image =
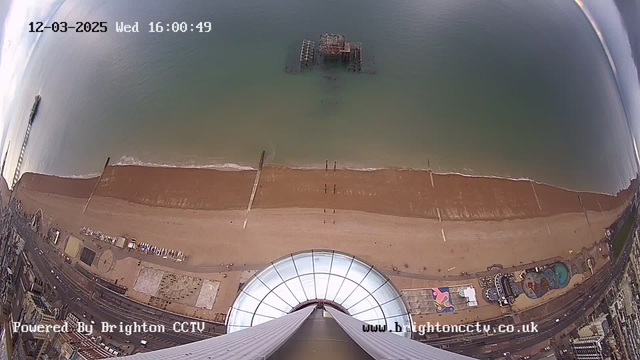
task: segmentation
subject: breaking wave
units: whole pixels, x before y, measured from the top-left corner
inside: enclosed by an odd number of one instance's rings
[[[127,156],[122,156],[117,163],[113,164],[115,166],[133,166],[156,167],[179,168],[195,168],[206,169],[229,170],[233,171],[252,170],[257,170],[252,167],[232,163],[212,164],[178,163],[174,164],[156,163],[143,161],[133,157]]]
[[[155,167],[178,168],[190,168],[211,169],[233,171],[256,170],[256,168],[232,163],[212,164],[203,164],[185,163],[167,164],[147,162],[128,156],[124,156],[112,166],[132,166]],[[600,194],[609,196],[616,195],[611,193],[592,191],[582,191],[574,190],[524,177],[514,177],[495,175],[474,174],[474,169],[464,168],[465,173],[452,171],[438,171],[431,170],[434,174],[441,175],[455,175],[473,178],[486,178],[499,179],[513,181],[525,181],[534,183],[540,185],[546,185],[573,192]],[[430,169],[424,168],[398,167],[362,167],[343,165],[338,169],[371,172],[391,169],[401,171],[430,171]],[[311,170],[325,169],[325,164],[319,164],[303,166],[294,166],[283,164],[271,163],[267,165],[286,167],[290,169]],[[101,175],[97,174],[83,175],[76,177],[93,177]],[[329,170],[333,169],[333,163],[328,163]]]

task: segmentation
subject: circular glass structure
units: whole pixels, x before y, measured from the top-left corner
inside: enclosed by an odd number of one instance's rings
[[[411,320],[406,307],[400,295],[388,278],[378,271],[372,266],[350,255],[329,251],[309,251],[289,255],[274,262],[251,278],[237,296],[227,319],[227,332],[229,333],[259,324],[285,315],[305,304],[318,301],[326,301],[355,318],[370,324],[386,325],[390,329],[396,329],[396,323],[402,326],[403,331],[395,334],[407,337],[411,336],[410,328]]]

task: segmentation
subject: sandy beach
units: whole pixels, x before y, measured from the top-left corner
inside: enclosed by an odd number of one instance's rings
[[[246,209],[255,171],[224,171],[201,169],[148,168],[133,166],[114,166],[107,169],[85,214],[82,209],[94,180],[64,179],[42,175],[26,174],[17,195],[28,212],[43,208],[46,221],[75,232],[83,225],[109,234],[128,235],[161,247],[168,247],[187,252],[192,266],[210,266],[222,263],[248,263],[265,264],[289,253],[310,249],[332,249],[354,254],[383,269],[399,268],[403,271],[446,276],[447,269],[456,268],[451,273],[486,271],[487,267],[495,264],[510,267],[559,256],[566,257],[602,239],[604,228],[610,225],[627,204],[628,190],[615,197],[602,194],[578,193],[526,181],[466,177],[458,175],[433,175],[425,171],[353,171],[295,170],[272,166],[265,167],[255,201],[245,229]]]
[[[254,204],[254,209],[293,208],[310,208],[363,211],[368,213],[443,220],[493,220],[522,219],[588,211],[605,212],[624,206],[632,191],[626,189],[615,196],[603,194],[571,191],[530,181],[431,173],[431,171],[386,169],[371,171],[340,169],[296,169],[267,165],[263,169]],[[195,210],[241,210],[247,207],[257,171],[224,171],[209,169],[147,167],[137,166],[109,166],[106,170],[93,196],[113,198],[142,205]],[[97,179],[75,179],[27,173],[18,184],[21,189],[81,198],[89,197]]]

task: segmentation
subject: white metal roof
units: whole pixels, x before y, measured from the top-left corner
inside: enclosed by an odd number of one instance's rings
[[[394,333],[388,332],[367,332],[363,331],[363,327],[364,323],[337,310],[327,306],[326,309],[340,326],[352,339],[356,343],[373,358],[377,360],[457,360],[474,359],[469,357],[455,353],[439,349],[432,346],[421,343],[417,341],[392,335]]]
[[[313,311],[315,307],[311,306],[295,312],[285,317],[238,332],[175,347],[128,356],[123,358],[135,360],[172,360],[176,359],[191,360],[211,359],[222,360],[248,360],[265,359],[272,355],[279,347],[289,339]]]

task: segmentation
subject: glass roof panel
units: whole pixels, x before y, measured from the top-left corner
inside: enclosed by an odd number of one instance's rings
[[[288,314],[282,310],[278,309],[263,302],[260,305],[256,311],[256,314],[262,315],[268,317],[276,318]]]
[[[396,320],[401,326],[409,325],[411,321],[402,298],[384,275],[371,266],[351,256],[324,250],[305,252],[283,257],[256,274],[239,293],[229,314],[227,322],[227,332],[232,332],[286,315],[299,305],[309,300],[322,299],[332,301],[343,306],[347,312],[356,318],[371,324],[386,324],[394,329]],[[399,335],[410,336],[410,332],[403,332]]]
[[[333,254],[330,252],[315,252],[314,250],[313,254],[314,268],[315,273],[329,273],[332,264]]]
[[[314,274],[310,274],[308,275],[300,276],[300,279],[304,288],[306,295],[309,299],[316,299],[316,294],[315,285]]]
[[[256,275],[269,289],[273,289],[281,283],[282,283],[282,279],[274,267],[272,264]]]
[[[347,275],[348,278],[357,283],[360,283],[370,271],[371,268],[372,267],[355,258]]]
[[[288,304],[288,305],[293,306],[297,305],[300,301],[293,295],[289,288],[288,288],[286,283],[283,283],[273,290],[274,293],[279,296],[282,300]]]
[[[234,308],[230,314],[229,324],[234,325],[241,325],[250,324],[253,316],[253,312],[249,313],[235,309]]]
[[[353,261],[353,257],[347,256],[342,254],[334,253],[334,257],[333,262],[331,273],[342,276],[346,276],[347,273]]]
[[[270,291],[259,279],[255,277],[248,282],[243,289],[243,292],[250,294],[254,297],[260,299],[267,295]]]
[[[334,275],[330,275],[329,278],[329,284],[325,298],[331,300],[335,298],[344,280],[344,279],[345,278]]]
[[[376,307],[377,308],[370,309],[358,314],[354,315],[353,316],[353,317],[362,321],[366,322],[370,320],[379,319],[383,318],[383,314],[381,313],[380,309]]]
[[[253,324],[252,325],[254,326],[273,320],[273,318],[263,316],[259,315],[256,315],[253,320]]]
[[[260,301],[250,296],[243,292],[242,292],[234,304],[234,307],[251,313],[255,312],[260,302]]]
[[[365,288],[367,291],[372,292],[376,291],[383,284],[388,280],[381,274],[376,271],[370,271],[361,283],[361,286]]]
[[[391,283],[387,283],[382,287],[373,292],[373,296],[378,300],[378,302],[382,304],[391,300],[398,297],[399,295],[395,288],[393,287]]]
[[[351,307],[365,298],[370,294],[363,288],[358,286],[359,287],[356,287],[352,294],[348,296],[342,304],[349,312],[350,307]]]
[[[312,259],[310,251],[309,253],[305,253],[297,254],[293,256],[298,275],[310,274],[313,273],[313,266]]]
[[[287,287],[289,288],[294,295],[298,301],[298,303],[301,303],[307,301],[308,299],[305,292],[303,288],[299,277],[298,277],[291,279],[286,282]]]
[[[374,296],[369,295],[362,300],[350,307],[348,310],[350,314],[354,314],[359,313],[365,310],[375,307],[379,309],[379,305],[378,304],[373,297]]]
[[[277,296],[275,293],[271,292],[271,293],[267,295],[264,299],[264,303],[282,311],[282,312],[287,313],[293,308]]]
[[[293,259],[289,256],[278,261],[273,264],[282,278],[286,281],[297,276],[296,268],[294,266]]]
[[[405,314],[407,311],[404,305],[401,300],[402,299],[398,299],[382,305],[381,304],[382,309],[387,317],[392,317],[400,315]]]
[[[316,294],[318,299],[324,299],[326,298],[326,294],[328,282],[329,275],[325,274],[315,274]]]
[[[345,300],[355,289],[358,285],[354,282],[347,278],[343,283],[334,300],[337,304],[342,304]]]

